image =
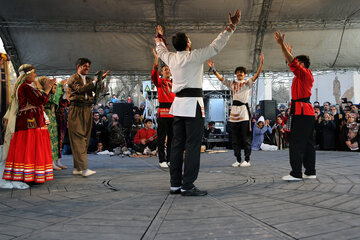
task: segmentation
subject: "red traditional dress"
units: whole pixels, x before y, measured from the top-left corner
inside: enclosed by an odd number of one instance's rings
[[[12,137],[3,175],[3,179],[8,180],[30,182],[43,183],[49,180],[53,180],[53,168],[51,150],[50,137],[49,132],[45,124],[44,113],[44,106],[47,102],[49,98],[48,94],[43,93],[31,86],[29,81],[26,81],[19,86],[18,92],[19,111],[16,118],[15,134]]]

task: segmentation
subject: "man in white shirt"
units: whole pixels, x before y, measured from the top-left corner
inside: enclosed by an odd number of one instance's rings
[[[219,74],[214,67],[214,63],[209,59],[207,63],[219,80],[232,91],[233,101],[231,109],[229,122],[231,122],[232,136],[232,146],[234,150],[234,154],[236,158],[236,162],[231,165],[234,167],[250,167],[251,143],[252,139],[251,138],[252,134],[251,129],[251,116],[250,109],[248,105],[248,98],[251,90],[260,74],[262,70],[264,58],[263,54],[261,54],[260,59],[260,64],[258,69],[255,75],[249,79],[245,80],[247,72],[245,67],[240,66],[235,69],[235,74],[237,78],[237,81],[231,81],[226,79]],[[242,147],[244,149],[245,161],[241,162],[241,151]]]
[[[173,138],[171,151],[170,168],[171,185],[170,194],[177,194],[181,193],[184,196],[203,196],[207,194],[207,191],[202,191],[195,187],[194,182],[197,178],[200,164],[200,151],[204,125],[204,104],[202,96],[203,68],[203,63],[209,58],[213,57],[224,47],[234,31],[240,19],[240,12],[238,9],[232,17],[229,12],[229,25],[225,31],[221,32],[213,42],[206,47],[192,51],[190,38],[184,33],[177,33],[172,39],[173,46],[178,51],[175,53],[168,52],[163,36],[158,33],[162,31],[161,26],[157,26],[157,35],[155,39],[156,45],[156,51],[163,62],[170,67],[173,78],[172,90],[176,95],[169,113],[174,115],[173,130]],[[186,149],[185,159],[183,161],[183,153]],[[182,174],[182,167],[184,161],[184,174]]]

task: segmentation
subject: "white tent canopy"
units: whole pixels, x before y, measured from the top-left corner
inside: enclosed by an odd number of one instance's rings
[[[39,73],[52,75],[61,74],[70,74],[74,72],[76,59],[80,57],[86,57],[92,60],[92,70],[103,69],[110,69],[113,74],[148,74],[152,67],[153,57],[151,49],[154,45],[154,30],[157,22],[164,22],[166,36],[171,50],[171,36],[180,31],[186,32],[192,40],[193,49],[203,47],[210,43],[227,24],[227,13],[238,8],[242,11],[241,21],[234,35],[226,46],[214,59],[218,70],[230,73],[237,66],[242,65],[250,69],[253,65],[259,22],[265,21],[262,29],[263,43],[259,45],[265,56],[264,71],[288,71],[279,48],[272,37],[273,32],[278,29],[285,32],[287,41],[294,46],[294,54],[306,54],[311,57],[311,69],[322,70],[352,68],[357,70],[360,66],[360,6],[360,0],[304,0],[300,1],[282,0],[155,0],[85,0],[81,1],[59,0],[42,1],[38,0],[26,1],[14,0],[10,1],[0,0],[0,33],[7,49],[16,48],[19,63],[34,63]],[[268,15],[264,14],[263,2],[270,4]],[[342,34],[342,43],[340,48]]]

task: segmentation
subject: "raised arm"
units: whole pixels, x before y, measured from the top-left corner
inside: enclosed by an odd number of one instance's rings
[[[284,40],[285,34],[282,34],[279,30],[274,33],[274,38],[279,45],[284,56],[288,64],[292,63],[294,59],[294,57],[292,54],[292,46],[291,46],[288,44],[284,43]]]
[[[230,12],[228,15],[229,15],[229,24],[226,29],[226,30],[222,32],[206,47],[198,49],[193,52],[193,55],[197,62],[203,63],[204,62],[209,58],[213,57],[221,51],[227,43],[230,38],[235,30],[236,29],[236,25],[240,22],[241,14],[240,10],[236,10],[235,14],[232,17]]]
[[[167,49],[165,40],[162,34],[163,33],[162,28],[160,25],[156,26],[156,34],[155,41],[156,47],[155,51],[156,51],[158,57],[167,65],[169,65],[169,56],[170,54]]]
[[[158,87],[159,83],[159,79],[158,64],[158,55],[155,50],[154,48],[153,51],[154,57],[154,61],[153,68],[151,74],[151,78],[154,84],[154,85]]]
[[[251,79],[254,83],[255,82],[259,76],[261,72],[263,67],[264,57],[263,53],[261,53],[260,60],[260,64],[258,69],[256,73]]]
[[[212,69],[211,70],[217,77],[221,82],[224,82],[225,79],[217,72],[214,66],[214,61],[211,61],[211,59],[208,59],[207,62],[208,66]]]

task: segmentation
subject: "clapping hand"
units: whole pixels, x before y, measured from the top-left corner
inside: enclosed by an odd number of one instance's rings
[[[109,70],[108,70],[102,75],[102,79],[103,79],[109,74]],[[103,71],[104,71],[104,70],[103,69]]]
[[[232,17],[230,12],[228,13],[229,19],[230,24],[236,25],[240,22],[241,16],[241,12],[238,8],[233,16]]]
[[[284,39],[285,35],[280,32],[280,30],[279,30],[275,32],[273,36],[274,36],[274,38],[279,45],[282,45],[284,43]]]
[[[156,27],[156,37],[158,34],[163,35],[163,31],[162,26],[158,25]]]
[[[211,59],[209,59],[208,58],[207,63],[210,68],[213,68],[214,66],[214,61],[211,61]]]
[[[65,86],[67,84],[68,80],[69,79],[63,79],[60,83],[64,84],[62,85]]]

